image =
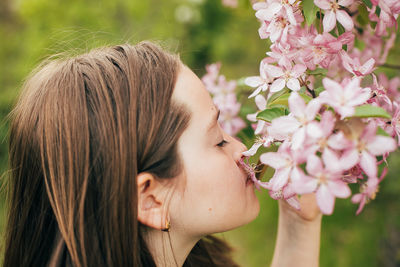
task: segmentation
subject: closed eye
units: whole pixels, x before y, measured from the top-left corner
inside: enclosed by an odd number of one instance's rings
[[[224,140],[221,141],[221,142],[216,145],[219,147],[224,147],[227,143],[228,145],[228,141]]]

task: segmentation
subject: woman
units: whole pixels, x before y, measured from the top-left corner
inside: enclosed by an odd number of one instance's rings
[[[93,50],[86,54],[66,59],[56,59],[42,65],[27,81],[16,106],[11,113],[10,140],[9,218],[6,233],[4,266],[238,266],[231,260],[229,245],[210,235],[236,228],[255,219],[259,211],[259,203],[254,193],[254,186],[247,181],[247,176],[239,163],[246,146],[223,132],[217,122],[218,112],[201,82],[177,57],[146,41],[134,46],[123,45]],[[284,203],[280,203],[278,236],[272,266],[318,266],[321,215],[315,204],[314,195],[301,197],[302,211],[294,211]]]

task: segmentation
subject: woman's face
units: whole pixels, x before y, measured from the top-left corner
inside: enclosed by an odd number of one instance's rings
[[[192,113],[188,128],[184,131],[178,142],[178,148],[184,169],[181,175],[177,176],[178,187],[172,195],[169,211],[171,223],[175,229],[180,229],[194,236],[201,236],[213,233],[226,231],[248,223],[257,217],[259,210],[259,203],[254,191],[253,184],[246,183],[247,176],[243,170],[239,167],[238,162],[246,148],[242,143],[224,132],[217,121],[218,110],[213,103],[211,98],[200,79],[187,67],[183,65],[178,76],[173,95],[174,100],[186,104]]]

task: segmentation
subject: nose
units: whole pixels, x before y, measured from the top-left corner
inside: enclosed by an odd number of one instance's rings
[[[233,137],[232,138],[233,146],[234,148],[233,155],[235,162],[237,162],[243,157],[242,153],[246,151],[247,151],[247,147],[239,140]]]

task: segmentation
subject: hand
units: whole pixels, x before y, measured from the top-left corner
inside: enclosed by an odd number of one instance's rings
[[[287,267],[291,266],[302,267],[315,267],[319,266],[319,257],[320,237],[322,214],[317,206],[315,194],[314,193],[304,195],[299,198],[300,206],[300,210],[297,210],[292,207],[284,200],[279,200],[279,217],[277,241],[276,242],[274,254],[271,266],[274,267]]]
[[[286,201],[282,200],[279,201],[280,212],[284,213],[287,215],[291,216],[295,219],[301,219],[301,220],[309,222],[317,220],[322,218],[322,214],[317,204],[316,199],[315,193],[309,193],[311,194],[307,194],[300,196],[302,197],[298,197],[298,201],[300,202],[300,210],[297,210],[288,204]]]

